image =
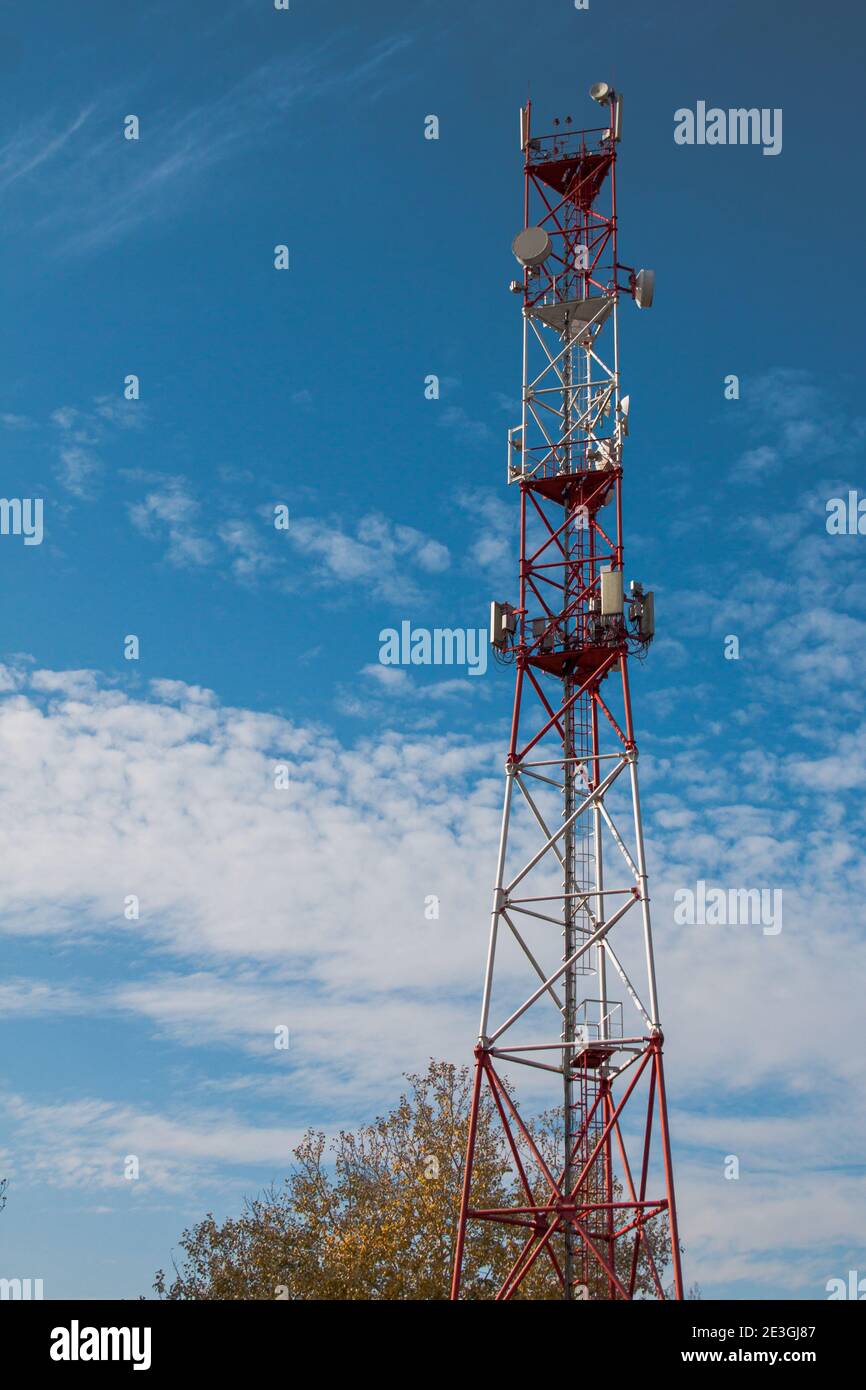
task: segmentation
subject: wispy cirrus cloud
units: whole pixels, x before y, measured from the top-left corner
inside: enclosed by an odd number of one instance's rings
[[[754,443],[738,457],[732,469],[733,479],[762,479],[807,456],[813,462],[848,456],[861,448],[866,435],[866,418],[847,419],[840,413],[832,397],[832,390],[820,383],[806,369],[775,367],[742,384],[740,402],[744,409],[744,423]]]
[[[386,86],[409,80],[405,66],[393,62],[413,41],[406,34],[389,36],[360,56],[348,49],[344,35],[292,56],[275,58],[248,71],[218,97],[183,108],[159,104],[142,84],[126,86],[122,95],[111,91],[67,120],[43,113],[22,124],[0,149],[0,194],[6,194],[6,216],[55,236],[57,252],[83,254],[111,246],[148,221],[173,217],[194,198],[204,175],[273,133],[292,108],[339,95],[345,101],[358,91],[373,101]],[[121,111],[139,116],[139,140],[125,139]]]
[[[93,113],[95,107],[91,105],[82,109],[71,122],[56,130],[51,116],[44,115],[29,124],[21,125],[0,147],[0,193],[54,159],[85,124]]]

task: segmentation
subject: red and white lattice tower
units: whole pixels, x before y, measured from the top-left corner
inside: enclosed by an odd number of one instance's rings
[[[459,1298],[468,1231],[490,1221],[505,1223],[514,1235],[514,1263],[496,1295],[514,1297],[539,1260],[563,1298],[683,1297],[638,778],[638,757],[629,691],[628,658],[645,654],[654,631],[654,597],[635,582],[624,592],[621,484],[630,399],[621,394],[617,316],[621,293],[648,308],[655,278],[618,262],[616,167],[622,115],[622,97],[601,82],[590,91],[608,118],[605,127],[574,132],[569,118],[546,137],[531,134],[529,103],[521,112],[521,147],[524,157],[524,227],[512,245],[524,277],[510,288],[523,296],[523,422],[509,432],[509,478],[520,498],[520,564],[517,602],[491,605],[491,638],[499,660],[514,662],[516,680],[503,809],[452,1291]],[[484,1101],[501,1127],[513,1164],[512,1203],[490,1209],[473,1193],[480,1107]],[[519,1104],[521,1075],[550,1088],[546,1098],[533,1094],[533,1109],[551,1108],[559,1126],[556,1160]]]

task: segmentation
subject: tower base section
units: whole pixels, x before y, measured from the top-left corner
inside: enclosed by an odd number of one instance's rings
[[[682,1279],[668,1129],[661,1036],[647,1038],[617,1068],[611,1048],[594,1046],[576,1054],[572,1061],[574,1112],[565,1125],[560,1109],[526,1120],[518,1113],[508,1085],[498,1071],[495,1051],[477,1047],[465,1171],[458,1227],[451,1297],[459,1299],[467,1244],[483,1222],[506,1227],[514,1259],[494,1298],[617,1300],[683,1298]],[[513,1201],[506,1207],[485,1207],[482,1193],[474,1193],[480,1115],[483,1105],[491,1106],[511,1161]],[[568,1153],[564,1152],[562,1134],[570,1134]]]

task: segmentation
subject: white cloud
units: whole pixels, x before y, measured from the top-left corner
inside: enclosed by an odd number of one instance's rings
[[[687,1232],[686,1283],[699,1282],[704,1298],[722,1297],[754,1297],[756,1288],[766,1298],[826,1299],[828,1278],[847,1277],[848,1259],[861,1260],[864,1236],[860,1215],[866,1208],[866,1182],[861,1176],[838,1171],[829,1176],[826,1166],[813,1167],[803,1158],[802,1145],[805,1126],[799,1125],[786,1150],[780,1134],[778,1153],[788,1159],[782,1167],[764,1168],[762,1155],[742,1143],[735,1123],[720,1139],[717,1158],[710,1164],[680,1165],[678,1199],[681,1229]],[[724,1154],[738,1151],[742,1166],[739,1179],[726,1180],[723,1175]],[[815,1118],[816,1129],[831,1117]]]
[[[448,429],[455,433],[461,439],[470,444],[486,442],[490,437],[491,432],[486,422],[471,417],[463,407],[456,405],[442,405],[438,422],[440,427]]]
[[[429,941],[421,888],[451,899],[475,856],[474,823],[489,794],[484,785],[460,802],[459,829],[451,799],[465,772],[489,767],[490,751],[458,738],[404,740],[394,734],[347,749],[323,732],[268,715],[221,707],[200,689],[160,683],[154,691],[173,703],[134,700],[116,690],[95,692],[82,673],[36,673],[32,696],[10,695],[0,703],[0,795],[6,795],[11,836],[0,872],[8,929],[65,934],[82,906],[109,931],[127,932],[121,909],[127,893],[141,894],[141,933],[171,950],[219,960],[242,955],[298,967],[325,987],[411,980],[407,964]],[[280,761],[291,767],[291,790],[274,788],[274,767]],[[451,913],[438,925],[436,940],[458,929]],[[334,915],[334,903],[345,903],[353,924]],[[433,976],[453,969],[445,952]],[[39,693],[48,691],[49,707],[41,708]]]
[[[18,689],[24,683],[25,677],[23,673],[19,670],[4,664],[0,664],[0,693],[4,693],[12,690]]]
[[[425,680],[421,682],[414,680],[407,670],[370,662],[362,668],[361,674],[380,685],[388,696],[438,702],[449,700],[453,697],[464,698],[476,695],[489,697],[489,688],[480,681],[467,676],[448,679]]]
[[[216,559],[217,551],[214,542],[195,528],[201,507],[189,491],[185,478],[166,478],[163,486],[146,494],[142,500],[128,505],[129,516],[134,526],[144,535],[151,539],[164,538],[166,542],[166,560],[177,568],[186,568],[209,565]]]
[[[738,408],[742,410],[744,426],[758,442],[739,456],[731,472],[735,479],[762,479],[765,475],[778,472],[785,463],[791,464],[807,457],[810,463],[858,453],[866,434],[866,418],[845,419],[826,387],[821,388],[806,369],[777,367],[742,383]]]
[[[451,560],[446,546],[412,527],[391,522],[379,514],[367,514],[357,523],[355,536],[348,534],[336,520],[302,517],[294,519],[288,534],[294,546],[318,562],[319,581],[330,586],[360,584],[378,596],[389,601],[418,599],[420,591],[417,583],[407,571],[413,566],[424,574],[437,574],[447,569]]]
[[[234,518],[220,524],[217,533],[220,539],[228,549],[232,557],[231,562],[232,574],[242,583],[249,583],[272,570],[276,557],[265,547],[262,527],[242,519]]]
[[[34,1103],[16,1094],[0,1095],[0,1104],[17,1137],[12,1174],[21,1174],[17,1181],[43,1184],[48,1187],[123,1190],[136,1196],[157,1189],[168,1192],[185,1190],[214,1174],[221,1165],[253,1167],[269,1164],[284,1172],[302,1129],[252,1125],[230,1115],[225,1108],[186,1107],[176,1115],[86,1097],[62,1103]],[[138,1159],[140,1173],[136,1180],[123,1176],[128,1156]]]
[[[101,463],[98,457],[93,451],[77,445],[63,445],[58,452],[60,466],[57,471],[60,484],[74,495],[82,499],[88,499],[92,494],[92,483],[101,471]]]
[[[145,421],[144,407],[137,402],[128,402],[121,398],[103,396],[95,399],[93,410],[82,410],[76,407],[60,406],[51,413],[50,420],[61,436],[57,449],[58,466],[56,472],[62,486],[80,500],[92,500],[95,494],[95,485],[103,471],[103,464],[99,449],[111,440],[112,429],[141,428]]]
[[[733,474],[737,479],[759,481],[766,475],[777,472],[783,462],[778,450],[773,446],[762,445],[752,449],[745,451],[737,461]]]
[[[387,733],[346,746],[321,728],[221,705],[212,692],[173,681],[155,682],[150,702],[105,689],[82,673],[38,673],[29,689],[0,699],[0,793],[6,812],[0,879],[5,931],[43,940],[135,938],[152,963],[133,980],[120,977],[102,983],[13,981],[0,1001],[22,1013],[81,1009],[132,1016],[186,1048],[232,1048],[256,1064],[243,1085],[281,1096],[290,1071],[293,1103],[340,1113],[347,1095],[373,1109],[396,1092],[398,1075],[434,1055],[470,1060],[484,951],[501,790],[499,745],[431,734]],[[711,765],[698,747],[642,756],[658,963],[668,1041],[667,1066],[690,1277],[772,1280],[792,1249],[790,1223],[803,1186],[818,1191],[832,1165],[854,1160],[865,1138],[866,1064],[857,1045],[866,950],[861,929],[863,816],[856,812],[829,831],[811,813],[813,786],[826,756],[819,744],[816,757],[769,758],[745,784],[738,751]],[[151,1183],[173,1189],[219,1165],[285,1161],[293,1134],[235,1118],[227,1109],[156,1113],[94,1099],[93,1077],[80,1100],[55,1105],[9,1102],[23,1157],[40,1181],[101,1186],[117,1182],[117,1156],[142,1151]],[[676,927],[672,919],[674,889],[700,878],[738,886],[781,886],[785,926],[777,938],[751,928]],[[831,1218],[809,1217],[813,1256],[784,1286],[817,1277],[841,1235],[842,1201]],[[728,1152],[740,1154],[745,1178],[721,1189],[718,1164]],[[861,1187],[841,1177],[848,1205],[847,1221],[862,1219]],[[290,1028],[287,1069],[274,1063],[273,1028]],[[840,757],[863,770],[866,742],[853,733]],[[124,898],[139,894],[142,918],[132,927],[123,918]],[[290,765],[290,790],[274,787],[275,763]],[[427,895],[439,897],[439,920],[424,918]],[[830,1104],[839,1120],[817,1125],[817,1109]]]
[[[10,979],[0,985],[0,1018],[7,1019],[13,1015],[36,1016],[57,1012],[68,1013],[87,1007],[71,990],[36,980]]]
[[[147,408],[140,401],[128,400],[124,397],[101,396],[95,399],[95,411],[100,418],[121,429],[142,429],[147,418]]]
[[[362,668],[362,674],[377,682],[389,693],[408,694],[413,691],[413,684],[407,671],[378,663],[369,663]]]
[[[462,492],[457,498],[458,505],[475,524],[476,530],[469,552],[472,568],[484,571],[491,581],[508,586],[509,590],[516,585],[519,554],[517,513],[512,498],[506,499],[491,491],[476,490]]]

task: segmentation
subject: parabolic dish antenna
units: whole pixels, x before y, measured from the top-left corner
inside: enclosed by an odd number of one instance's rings
[[[550,237],[543,228],[536,226],[530,226],[523,229],[513,240],[512,249],[517,260],[525,267],[536,267],[541,265],[550,255],[552,248]]]

